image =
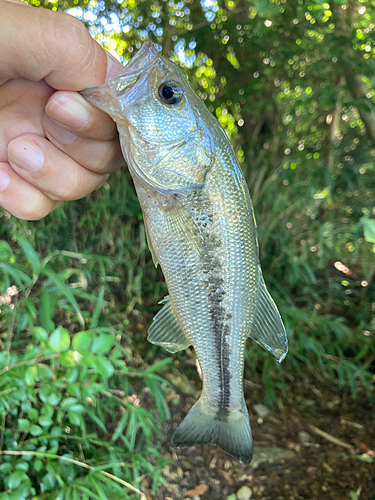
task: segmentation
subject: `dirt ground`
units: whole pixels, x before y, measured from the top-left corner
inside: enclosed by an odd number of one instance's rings
[[[370,403],[362,391],[354,402],[349,395],[323,380],[318,381],[313,374],[301,374],[288,386],[288,398],[274,407],[263,417],[258,414],[267,412],[267,408],[257,408],[257,404],[262,401],[261,389],[250,382],[245,383],[245,396],[249,411],[255,447],[254,458],[250,466],[242,466],[220,449],[208,445],[176,450],[169,445],[174,430],[195,401],[190,397],[180,398],[180,404],[172,408],[172,421],[165,424],[163,428],[165,439],[163,446],[164,454],[174,460],[176,464],[164,468],[164,476],[167,486],[162,488],[158,495],[152,495],[146,490],[147,500],[249,500],[249,498],[263,500],[298,500],[303,499],[316,500],[375,500],[375,401]]]

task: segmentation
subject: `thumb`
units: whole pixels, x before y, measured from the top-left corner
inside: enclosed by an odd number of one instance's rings
[[[117,73],[123,67],[120,63],[109,55],[97,42],[93,40],[84,25],[74,17],[61,12],[55,12],[42,8],[32,7],[28,5],[4,0],[0,0],[0,81],[20,77],[36,81],[44,79],[51,87],[60,90],[78,90],[102,84],[109,77]]]

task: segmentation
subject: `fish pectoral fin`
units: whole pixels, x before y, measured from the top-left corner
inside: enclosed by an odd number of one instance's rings
[[[162,347],[172,353],[185,349],[191,345],[191,342],[187,339],[178,323],[171,307],[169,297],[167,297],[160,303],[164,303],[163,307],[156,315],[148,331],[148,336],[147,338],[149,342]]]
[[[267,289],[260,270],[257,306],[252,327],[249,336],[275,357],[278,362],[282,362],[288,351],[288,341],[284,325],[277,307]]]
[[[144,225],[145,229],[146,237],[148,245],[152,258],[155,267],[157,267],[159,262],[158,261],[156,255],[156,253],[153,247],[151,238],[150,237],[148,228],[147,224]]]

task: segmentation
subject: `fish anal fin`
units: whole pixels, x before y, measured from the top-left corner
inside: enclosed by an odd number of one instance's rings
[[[162,347],[172,353],[185,349],[191,345],[191,342],[187,339],[178,323],[178,322],[172,309],[169,297],[167,297],[160,303],[164,303],[163,307],[156,315],[148,331],[148,336],[147,338],[149,342]]]
[[[261,271],[259,271],[259,280],[257,304],[252,327],[249,336],[275,357],[278,362],[282,362],[286,356],[288,349],[288,341],[284,325],[277,307],[269,293],[264,282]]]

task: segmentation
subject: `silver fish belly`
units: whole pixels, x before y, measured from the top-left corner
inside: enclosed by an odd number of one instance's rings
[[[88,100],[110,114],[118,124],[123,152],[133,178],[142,209],[150,248],[155,264],[160,263],[166,280],[169,296],[165,298],[163,307],[155,317],[148,334],[149,341],[173,352],[193,346],[201,367],[203,382],[202,395],[173,435],[172,444],[177,447],[205,443],[216,444],[245,464],[252,460],[252,438],[243,389],[243,377],[246,339],[251,337],[271,353],[280,362],[287,354],[287,339],[280,315],[265,286],[259,264],[256,225],[248,189],[234,152],[225,134],[193,91],[176,66],[159,55],[152,45],[147,41],[137,55],[122,72],[105,86],[87,90],[82,93]],[[180,120],[187,132],[176,126],[175,135],[166,125]],[[149,120],[138,126],[137,119],[142,120],[145,114]],[[160,108],[159,101],[169,109]]]

